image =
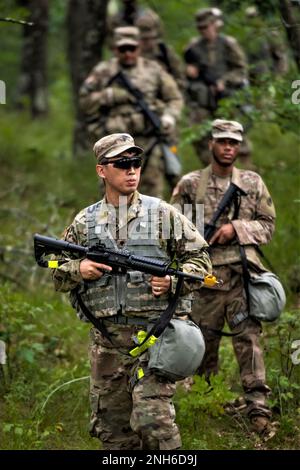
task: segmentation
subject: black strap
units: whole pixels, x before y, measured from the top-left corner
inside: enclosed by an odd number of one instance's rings
[[[249,286],[250,276],[249,272],[247,259],[244,246],[240,245],[239,244],[240,254],[241,254],[242,270],[243,279],[245,294],[246,292],[247,306],[248,312],[250,312],[250,305]]]
[[[259,246],[255,246],[256,249],[259,254],[264,260],[272,272],[277,275],[276,271],[272,265],[270,261],[263,252]]]
[[[153,335],[158,338],[162,333],[165,329],[170,321],[174,313],[179,300],[180,292],[184,281],[184,277],[179,277],[177,283],[175,293],[168,305],[168,306],[157,321],[156,321],[143,342],[139,346],[145,343],[151,335]],[[92,313],[84,303],[79,292],[79,287],[75,291],[75,292],[78,303],[82,311],[86,317],[102,334],[106,338],[107,338],[114,347],[117,347],[113,342],[103,322],[95,317]]]
[[[88,320],[93,324],[95,328],[99,330],[105,338],[109,340],[111,344],[115,347],[116,346],[113,342],[103,322],[95,317],[84,303],[79,292],[79,288],[76,288],[75,291],[76,297],[79,305],[82,311]]]
[[[180,292],[182,288],[184,281],[184,277],[179,277],[177,281],[176,289],[174,295],[170,301],[168,306],[157,321],[156,321],[144,340],[139,346],[143,345],[149,338],[149,337],[153,335],[157,338],[161,335],[167,326],[171,319],[176,309],[179,300]]]

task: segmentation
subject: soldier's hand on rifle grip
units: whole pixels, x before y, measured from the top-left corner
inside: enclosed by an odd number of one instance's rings
[[[171,286],[171,277],[169,275],[162,277],[152,276],[151,280],[150,281],[152,288],[152,294],[156,297],[158,297],[168,292]]]
[[[85,259],[80,262],[80,271],[81,275],[84,280],[96,280],[101,278],[105,271],[110,271],[113,269],[109,266],[101,263],[98,263],[88,259]]]
[[[215,243],[218,244],[225,244],[232,240],[235,236],[236,233],[234,228],[232,224],[228,223],[221,226],[215,233],[209,241],[209,244],[212,245]]]

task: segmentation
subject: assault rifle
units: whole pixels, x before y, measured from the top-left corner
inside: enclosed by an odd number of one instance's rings
[[[207,242],[211,239],[217,229],[216,224],[218,220],[225,210],[226,208],[230,207],[231,203],[234,202],[235,210],[233,217],[233,219],[237,218],[240,202],[240,197],[248,194],[235,184],[236,183],[231,182],[229,187],[219,204],[209,223],[205,224],[204,231],[204,237]]]
[[[161,132],[161,122],[157,114],[150,109],[144,98],[143,93],[132,84],[130,80],[122,70],[120,70],[108,82],[107,86],[111,85],[115,82],[128,91],[136,100],[136,104],[144,115],[151,125],[156,136],[156,139],[152,145],[145,151],[144,155],[145,157],[142,172],[145,171],[150,155],[154,147],[158,144],[160,144],[163,154],[166,176],[171,178],[180,176],[182,169],[181,164],[177,155],[166,142]]]
[[[220,283],[213,275],[208,275],[204,277],[190,273],[186,273],[178,269],[171,267],[171,263],[162,261],[155,259],[151,259],[134,255],[127,250],[110,249],[100,242],[90,248],[49,237],[36,234],[34,236],[34,246],[35,258],[38,265],[42,267],[56,268],[66,262],[66,260],[47,260],[46,256],[52,254],[61,254],[66,252],[83,258],[87,258],[98,263],[103,263],[114,268],[108,273],[114,275],[123,274],[130,270],[135,270],[155,276],[162,277],[169,275],[200,282],[207,286],[211,287]]]

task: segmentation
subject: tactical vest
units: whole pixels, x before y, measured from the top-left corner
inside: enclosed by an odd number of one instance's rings
[[[143,316],[147,317],[150,312],[158,317],[167,307],[169,302],[169,293],[165,294],[157,298],[153,297],[150,281],[150,275],[137,271],[130,270],[125,274],[112,275],[105,273],[98,281],[85,281],[80,293],[83,301],[95,317],[106,317],[118,314],[130,316]],[[160,247],[158,230],[153,238],[153,232],[160,202],[157,198],[141,195],[142,203],[145,214],[132,220],[127,225],[128,236],[122,248],[128,250],[133,254],[147,258],[153,258],[163,261],[170,261],[168,254]],[[86,208],[87,240],[88,246],[91,247],[100,241],[108,248],[119,249],[112,235],[107,222],[103,223],[96,218],[102,203],[101,201]],[[192,295],[188,295],[181,299],[176,309],[177,314],[188,314],[191,310]]]

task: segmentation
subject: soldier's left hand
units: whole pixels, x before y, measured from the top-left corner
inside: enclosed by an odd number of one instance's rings
[[[215,243],[220,244],[225,244],[232,240],[235,236],[235,230],[232,224],[228,223],[223,225],[217,230],[213,236],[209,241],[209,244],[212,245]]]
[[[174,117],[168,114],[164,114],[161,118],[161,122],[162,132],[165,134],[169,134],[173,132],[175,128],[176,123]]]
[[[168,274],[167,276],[163,277],[152,276],[151,280],[150,281],[152,288],[152,294],[155,296],[160,296],[168,292],[171,286],[171,278]]]

